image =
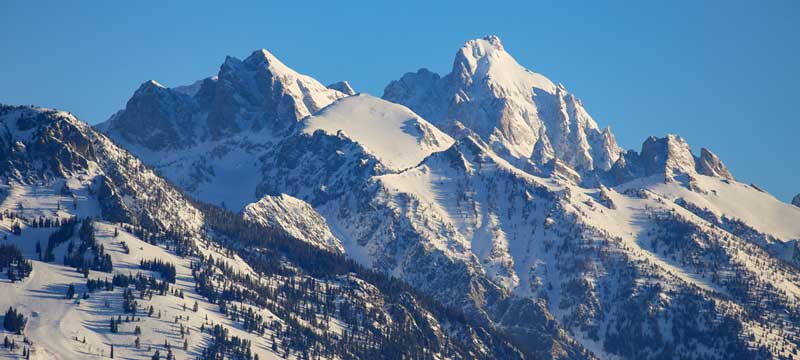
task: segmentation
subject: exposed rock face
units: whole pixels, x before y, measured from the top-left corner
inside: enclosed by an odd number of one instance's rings
[[[694,158],[687,143],[680,137],[671,134],[664,138],[649,137],[643,144],[640,156],[640,163],[646,176],[661,173],[665,173],[670,176],[680,174],[690,174],[695,172],[695,163]]]
[[[266,155],[265,174],[260,190],[269,193],[289,193],[310,203],[340,235],[347,255],[379,271],[394,274],[401,274],[404,280],[450,306],[461,309],[480,321],[507,329],[526,349],[544,358],[583,358],[581,347],[557,325],[556,320],[542,301],[512,295],[501,283],[510,286],[520,281],[514,273],[510,258],[501,250],[505,237],[490,239],[498,223],[493,211],[504,214],[509,212],[494,209],[491,198],[511,197],[522,200],[528,189],[531,193],[538,190],[514,183],[513,176],[499,176],[496,190],[490,173],[483,174],[477,167],[497,168],[497,157],[486,151],[486,145],[475,139],[464,137],[445,150],[431,154],[418,166],[402,172],[391,171],[376,157],[344,132],[315,131],[295,135],[276,146],[273,153]],[[472,194],[461,200],[463,209],[452,209],[453,214],[434,212],[425,198],[427,176],[435,176],[437,185],[430,190],[448,198],[441,201],[456,205],[455,194]],[[497,251],[477,258],[467,247],[473,235],[483,248],[498,247]],[[445,219],[456,218],[456,214],[462,214],[465,229]],[[468,209],[492,209],[492,214],[472,214]],[[485,187],[493,189],[491,194],[482,194]],[[492,277],[484,275],[484,266],[490,270]],[[475,225],[485,222],[490,225],[480,228]],[[405,186],[423,193],[405,190]]]
[[[718,156],[706,148],[701,148],[701,154],[697,161],[697,172],[704,175],[719,177],[731,180],[735,180],[727,168]]]
[[[798,207],[800,207],[800,194],[797,194],[792,200],[792,204]]]
[[[0,174],[7,174],[19,180],[33,177],[44,178],[55,176],[62,177],[81,171],[87,171],[90,163],[96,160],[95,149],[90,137],[86,135],[86,125],[76,120],[68,113],[41,108],[25,107],[15,107],[0,105]]]
[[[123,198],[118,193],[112,181],[107,176],[100,176],[98,183],[97,197],[104,219],[114,222],[122,222],[129,223],[133,220],[130,215],[130,211],[128,210]]]
[[[627,151],[617,161],[608,173],[613,184],[620,184],[638,177],[644,177],[659,174],[663,174],[669,178],[681,175],[693,176],[695,174],[717,177],[729,180],[735,180],[719,157],[707,149],[703,148],[699,157],[693,155],[689,146],[683,138],[670,134],[663,138],[649,137],[642,145],[641,152],[638,153],[632,150]]]
[[[217,138],[226,134],[250,130],[271,129],[274,133],[284,130],[304,117],[318,110],[345,95],[337,91],[329,89],[312,78],[299,74],[282,63],[273,55],[266,50],[256,51],[243,61],[228,56],[219,73],[217,84],[211,89],[201,89],[196,97],[207,98],[204,107],[208,108],[208,122],[212,137]]]
[[[524,164],[530,161],[541,166],[556,157],[578,171],[608,170],[619,157],[621,151],[610,131],[601,131],[579,100],[562,86],[555,84],[545,77],[521,67],[505,50],[499,38],[490,36],[469,41],[457,52],[451,73],[443,77],[424,69],[407,74],[387,86],[383,95],[385,99],[405,105],[453,136],[462,125],[476,133],[504,158],[518,164]]]
[[[147,148],[154,150],[160,150],[166,148],[181,148],[192,144],[195,140],[193,134],[197,127],[195,123],[195,113],[199,110],[196,102],[185,94],[168,89],[154,81],[150,80],[142,84],[126,104],[126,109],[115,114],[108,123],[108,130],[118,132],[127,142],[140,144]]]
[[[354,95],[357,93],[356,92],[347,81],[342,81],[331,84],[326,87],[330,89],[336,90],[347,95]]]

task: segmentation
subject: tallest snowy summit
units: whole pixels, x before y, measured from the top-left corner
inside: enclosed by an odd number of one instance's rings
[[[499,37],[493,35],[467,41],[456,53],[451,73],[441,76],[424,69],[414,73],[409,73],[388,85],[383,96],[387,100],[405,105],[455,138],[465,128],[481,137],[501,156],[522,168],[543,167],[555,158],[577,171],[608,170],[619,157],[622,151],[610,130],[602,130],[575,96],[543,75],[530,70],[518,63],[506,49]]]

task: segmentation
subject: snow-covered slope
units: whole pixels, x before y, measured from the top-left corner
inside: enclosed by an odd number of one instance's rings
[[[114,358],[129,359],[149,359],[157,349],[165,357],[168,351],[164,344],[169,344],[176,357],[185,358],[201,356],[206,343],[211,341],[210,332],[201,332],[201,326],[209,327],[213,324],[225,325],[231,335],[247,339],[258,345],[252,349],[262,359],[278,359],[257,335],[243,330],[232,320],[220,313],[217,306],[195,292],[190,259],[180,257],[161,247],[152,245],[124,231],[114,237],[114,224],[97,222],[96,237],[99,244],[105,247],[115,266],[114,274],[151,273],[140,269],[140,261],[157,259],[176,265],[178,279],[171,289],[183,292],[183,296],[165,295],[137,300],[142,312],[135,321],[124,320],[118,333],[112,333],[109,328],[110,319],[122,314],[123,289],[118,287],[113,291],[89,292],[84,276],[70,267],[54,263],[34,261],[34,269],[30,277],[18,283],[0,282],[4,296],[0,297],[0,305],[5,309],[13,305],[30,318],[24,335],[28,340],[32,359],[92,359],[109,358],[112,344],[114,345]],[[92,270],[88,275],[90,279],[110,279],[113,274]],[[22,352],[21,347],[16,351],[0,350],[0,358],[14,358]],[[74,286],[77,296],[73,299],[66,299],[67,287]],[[6,335],[17,340],[19,346],[23,346],[22,336]],[[25,239],[12,239],[10,241],[24,246]],[[152,305],[155,314],[149,317],[146,312]],[[36,259],[36,254],[31,250],[27,255]],[[138,348],[133,344],[138,337],[140,344]],[[142,331],[140,335],[134,334],[137,327]],[[197,311],[193,310],[194,302],[198,303]],[[127,254],[121,244],[129,249]],[[184,341],[189,345],[184,351]],[[88,298],[81,298],[83,294],[88,294]],[[124,314],[126,320],[131,314]]]
[[[673,200],[682,199],[701,209],[706,209],[719,219],[723,216],[733,219],[738,219],[758,231],[786,241],[800,239],[800,209],[779,200],[773,196],[750,185],[703,175],[698,175],[693,178],[691,187],[682,186],[677,183],[656,182],[646,187]],[[627,187],[636,185],[636,183],[621,185]]]
[[[362,94],[341,99],[323,110],[319,113],[304,120],[302,124],[302,132],[308,134],[320,130],[330,135],[342,134],[363,146],[366,151],[374,155],[389,168],[396,170],[402,170],[416,165],[431,153],[443,150],[454,143],[451,138],[405,107],[368,95]]]

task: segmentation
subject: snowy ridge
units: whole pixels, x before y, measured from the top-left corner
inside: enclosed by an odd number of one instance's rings
[[[438,129],[403,106],[391,103],[381,99],[362,94],[341,99],[317,114],[304,120],[300,131],[309,135],[320,129],[330,135],[341,134],[357,142],[390,168],[397,170],[405,169],[417,164],[432,153],[443,150],[452,145],[453,140]]]

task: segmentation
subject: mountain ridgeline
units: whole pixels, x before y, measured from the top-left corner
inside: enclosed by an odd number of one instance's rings
[[[789,359],[800,357],[800,207],[778,200],[755,185],[739,183],[717,155],[704,147],[697,153],[679,136],[648,137],[638,150],[622,150],[609,127],[601,128],[581,101],[564,86],[518,64],[496,35],[468,41],[456,52],[451,71],[443,76],[422,68],[388,84],[381,97],[356,92],[346,80],[327,86],[288,67],[267,50],[256,51],[244,60],[227,57],[216,74],[186,86],[166,87],[153,80],[141,84],[123,109],[93,128],[66,113],[40,108],[2,106],[0,136],[0,228],[9,243],[6,267],[27,278],[1,305],[30,316],[23,333],[33,341],[24,350],[67,358],[106,354],[104,344],[114,344],[118,358],[152,358],[156,355],[212,359],[316,358],[657,359]],[[69,283],[73,295],[87,293],[79,305],[37,298],[35,294]],[[67,318],[84,320],[79,327],[57,328],[47,325]],[[96,327],[111,317],[111,333]],[[130,324],[116,313],[119,300]],[[168,333],[166,343],[147,334]],[[135,341],[124,329],[135,325]]]

